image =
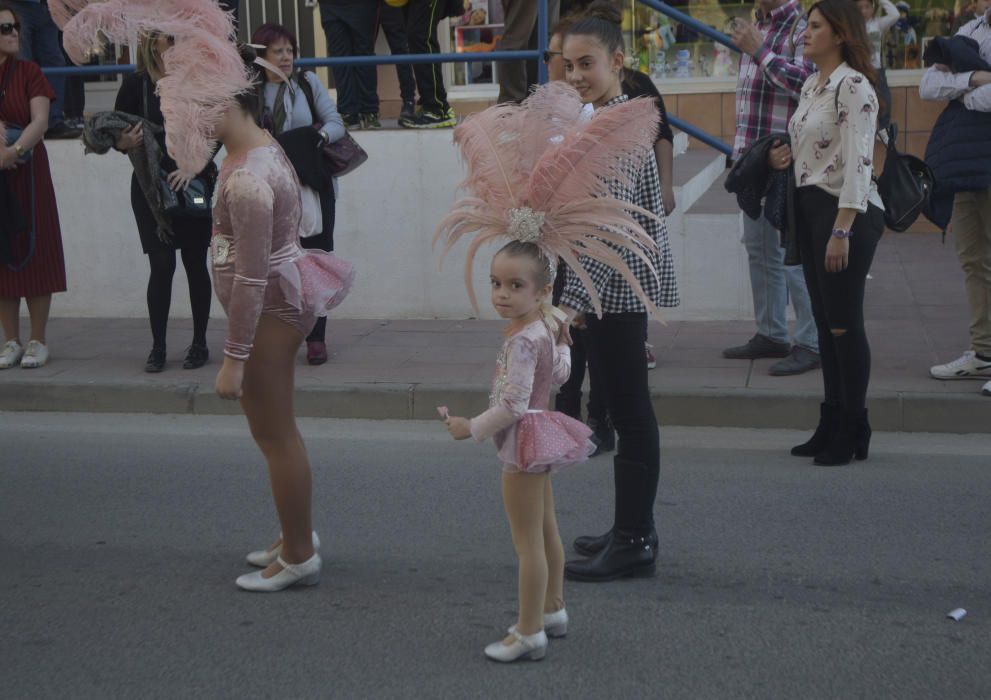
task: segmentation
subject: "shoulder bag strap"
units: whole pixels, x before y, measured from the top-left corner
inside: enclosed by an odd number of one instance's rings
[[[310,110],[313,123],[320,123],[319,115],[316,108],[315,99],[312,86],[307,79],[305,71],[301,70],[296,73],[299,86],[305,97]]]

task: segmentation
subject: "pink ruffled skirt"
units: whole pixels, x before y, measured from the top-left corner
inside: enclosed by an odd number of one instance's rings
[[[499,446],[498,454],[504,465],[504,471],[518,471],[530,473],[553,473],[586,461],[596,448],[590,439],[592,431],[587,425],[562,413],[554,411],[530,411],[512,427],[508,429],[504,439]]]
[[[349,294],[355,278],[355,270],[352,264],[333,254],[318,250],[305,250],[302,255],[279,265],[277,269],[280,290],[285,301],[298,315],[292,322],[305,336],[312,330],[317,318],[327,316],[328,312],[340,304]]]

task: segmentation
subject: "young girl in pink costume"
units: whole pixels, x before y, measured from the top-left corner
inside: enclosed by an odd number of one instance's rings
[[[230,319],[224,362],[215,382],[220,398],[240,400],[254,438],[267,461],[282,534],[273,547],[248,554],[248,562],[264,569],[238,578],[236,584],[244,590],[272,592],[297,584],[317,584],[321,567],[319,543],[311,524],[311,474],[306,450],[295,423],[293,408],[294,368],[297,351],[319,316],[323,316],[347,296],[353,277],[352,265],[323,251],[300,249],[298,236],[301,214],[300,183],[279,144],[258,125],[261,109],[259,63],[250,47],[239,52],[233,42],[233,19],[212,0],[111,0],[90,4],[80,0],[51,0],[53,17],[63,26],[66,50],[79,63],[104,40],[126,44],[134,36],[155,32],[173,38],[173,45],[162,54],[165,74],[156,85],[165,119],[168,151],[177,162],[183,185],[205,166],[218,139],[227,149],[215,195],[213,239],[214,288]]]
[[[582,103],[575,89],[558,83],[540,87],[521,105],[499,105],[471,117],[454,131],[470,173],[461,186],[468,194],[441,223],[434,238],[445,240],[445,255],[461,237],[474,235],[465,264],[467,290],[477,311],[471,277],[473,257],[482,244],[504,238],[511,240],[495,254],[490,267],[491,299],[498,314],[509,322],[503,333],[508,336],[498,356],[489,409],[472,419],[448,415],[446,407],[438,408],[455,440],[492,438],[503,466],[502,495],[518,560],[519,616],[506,638],[485,647],[485,656],[498,662],[544,658],[550,637],[566,635],[568,622],[563,593],[564,553],[555,516],[550,474],[583,461],[594,451],[589,427],[561,413],[547,410],[552,383],[564,383],[570,372],[569,337],[563,314],[549,305],[556,260],[563,259],[586,283],[591,299],[600,304],[595,288],[578,259],[589,256],[610,266],[643,295],[623,256],[645,259],[654,244],[631,214],[639,209],[608,194],[609,180],[626,178],[623,163],[642,162],[653,143],[658,117],[652,101],[636,100],[599,112],[592,122],[582,118]]]

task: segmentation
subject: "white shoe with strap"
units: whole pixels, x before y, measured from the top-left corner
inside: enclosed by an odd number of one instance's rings
[[[569,617],[565,608],[563,608],[552,613],[545,613],[543,617],[544,627],[544,631],[549,638],[562,638],[566,636],[569,622]],[[508,633],[513,634],[516,630],[516,624],[509,628]]]
[[[252,551],[246,557],[247,562],[252,565],[262,568],[266,568],[274,562],[282,554],[283,545],[281,540],[282,536],[280,532],[280,542],[273,549]],[[321,544],[317,533],[313,530],[312,537],[312,543],[315,550],[319,551]]]
[[[506,645],[501,640],[487,646],[484,651],[485,655],[491,660],[507,663],[522,659],[527,659],[537,661],[544,658],[548,644],[548,639],[543,629],[532,635],[522,635],[514,629],[510,633],[514,640],[512,644]]]
[[[276,561],[283,567],[281,571],[270,577],[264,577],[261,571],[243,575],[236,579],[236,585],[243,590],[255,592],[277,592],[297,584],[307,586],[315,585],[319,583],[322,562],[319,554],[315,553],[312,557],[304,562],[297,564],[289,564],[279,556]]]

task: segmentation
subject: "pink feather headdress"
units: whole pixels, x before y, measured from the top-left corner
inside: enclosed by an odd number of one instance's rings
[[[169,154],[175,159],[182,174],[192,177],[206,166],[215,146],[214,129],[237,95],[253,88],[250,76],[234,42],[235,33],[232,14],[224,11],[212,0],[48,0],[53,19],[64,32],[64,49],[76,64],[84,63],[107,42],[128,46],[147,32],[157,32],[174,38],[174,45],[162,54],[165,74],[156,85],[166,126],[166,144]]]
[[[469,172],[460,187],[466,194],[440,223],[434,235],[434,244],[444,239],[441,261],[461,238],[474,236],[466,252],[465,281],[473,309],[479,309],[472,282],[473,260],[482,245],[503,238],[536,243],[551,263],[560,258],[571,268],[587,289],[596,312],[601,315],[601,299],[579,259],[584,256],[601,261],[619,272],[651,313],[660,318],[660,312],[645,293],[621,253],[625,250],[640,258],[656,274],[648,254],[658,246],[631,214],[657,219],[653,213],[611,195],[610,183],[632,185],[631,178],[643,165],[656,138],[658,115],[653,101],[638,98],[598,110],[590,121],[581,119],[582,103],[577,91],[564,83],[551,83],[538,88],[521,104],[499,104],[467,118],[453,133]]]

